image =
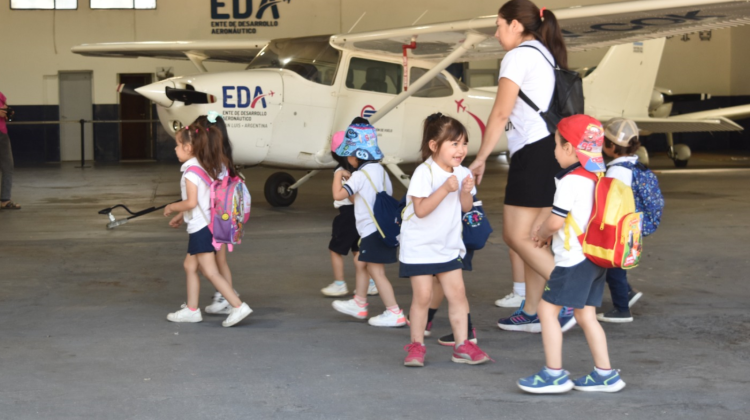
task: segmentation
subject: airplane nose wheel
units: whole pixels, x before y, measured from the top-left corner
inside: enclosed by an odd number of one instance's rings
[[[270,204],[274,207],[286,207],[291,205],[296,199],[298,193],[297,189],[290,189],[289,187],[295,184],[295,180],[293,176],[284,172],[277,172],[270,176],[267,180],[264,187],[264,194],[267,201]]]

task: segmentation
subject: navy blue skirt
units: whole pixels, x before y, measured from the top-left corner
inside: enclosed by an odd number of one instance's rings
[[[207,226],[197,232],[189,234],[188,254],[193,255],[204,253],[215,252],[215,249],[212,243],[213,239],[213,235]]]
[[[399,273],[399,278],[409,278],[414,276],[429,275],[435,275],[460,269],[464,269],[463,259],[459,257],[459,258],[443,263],[411,264],[400,262]]]

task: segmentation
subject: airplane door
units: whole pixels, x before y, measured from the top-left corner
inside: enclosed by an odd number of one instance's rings
[[[349,56],[344,58],[341,71],[338,77],[345,79],[339,82],[340,86],[333,127],[333,131],[345,130],[353,118],[358,117],[369,118],[396,96],[402,90],[403,68],[401,64]],[[378,136],[378,145],[386,157],[386,162],[390,158],[398,158],[401,152],[404,105],[402,104],[390,112],[382,119],[375,124]]]

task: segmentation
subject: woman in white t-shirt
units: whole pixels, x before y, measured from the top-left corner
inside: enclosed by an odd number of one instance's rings
[[[510,154],[510,166],[504,204],[503,229],[504,241],[524,260],[524,274],[526,285],[526,299],[518,313],[513,319],[538,326],[536,308],[541,298],[545,282],[554,268],[553,258],[548,249],[535,248],[531,238],[531,231],[551,210],[555,190],[554,175],[561,170],[554,157],[554,133],[550,133],[544,120],[518,95],[521,91],[543,111],[547,110],[554,91],[555,79],[552,62],[567,69],[567,56],[565,44],[555,15],[545,8],[540,9],[529,0],[510,0],[501,7],[498,14],[496,36],[506,53],[501,65],[497,95],[477,157],[470,167],[479,184],[482,180],[486,161],[505,129],[507,135]],[[500,320],[499,327],[504,329],[507,320]]]
[[[466,248],[463,242],[461,217],[462,213],[471,209],[476,191],[470,170],[460,165],[467,154],[468,137],[465,127],[453,118],[437,113],[428,117],[424,123],[424,131],[421,151],[424,162],[416,168],[409,185],[400,236],[400,277],[412,279],[413,299],[410,311],[411,343],[404,348],[408,353],[403,364],[407,366],[423,366],[426,349],[424,345],[424,335],[433,286],[433,276],[437,277],[449,302],[449,316],[455,340],[452,360],[457,363],[478,364],[490,361],[489,357],[468,338],[468,315],[469,307],[462,275],[463,264]]]

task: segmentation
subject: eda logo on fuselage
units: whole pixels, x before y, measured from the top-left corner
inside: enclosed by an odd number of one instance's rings
[[[271,91],[265,94],[260,86],[257,85],[251,98],[250,88],[243,86],[223,86],[222,89],[223,95],[223,99],[222,103],[224,108],[250,108],[255,109],[257,105],[261,105],[263,109],[267,108],[266,96],[274,97],[275,92]]]

